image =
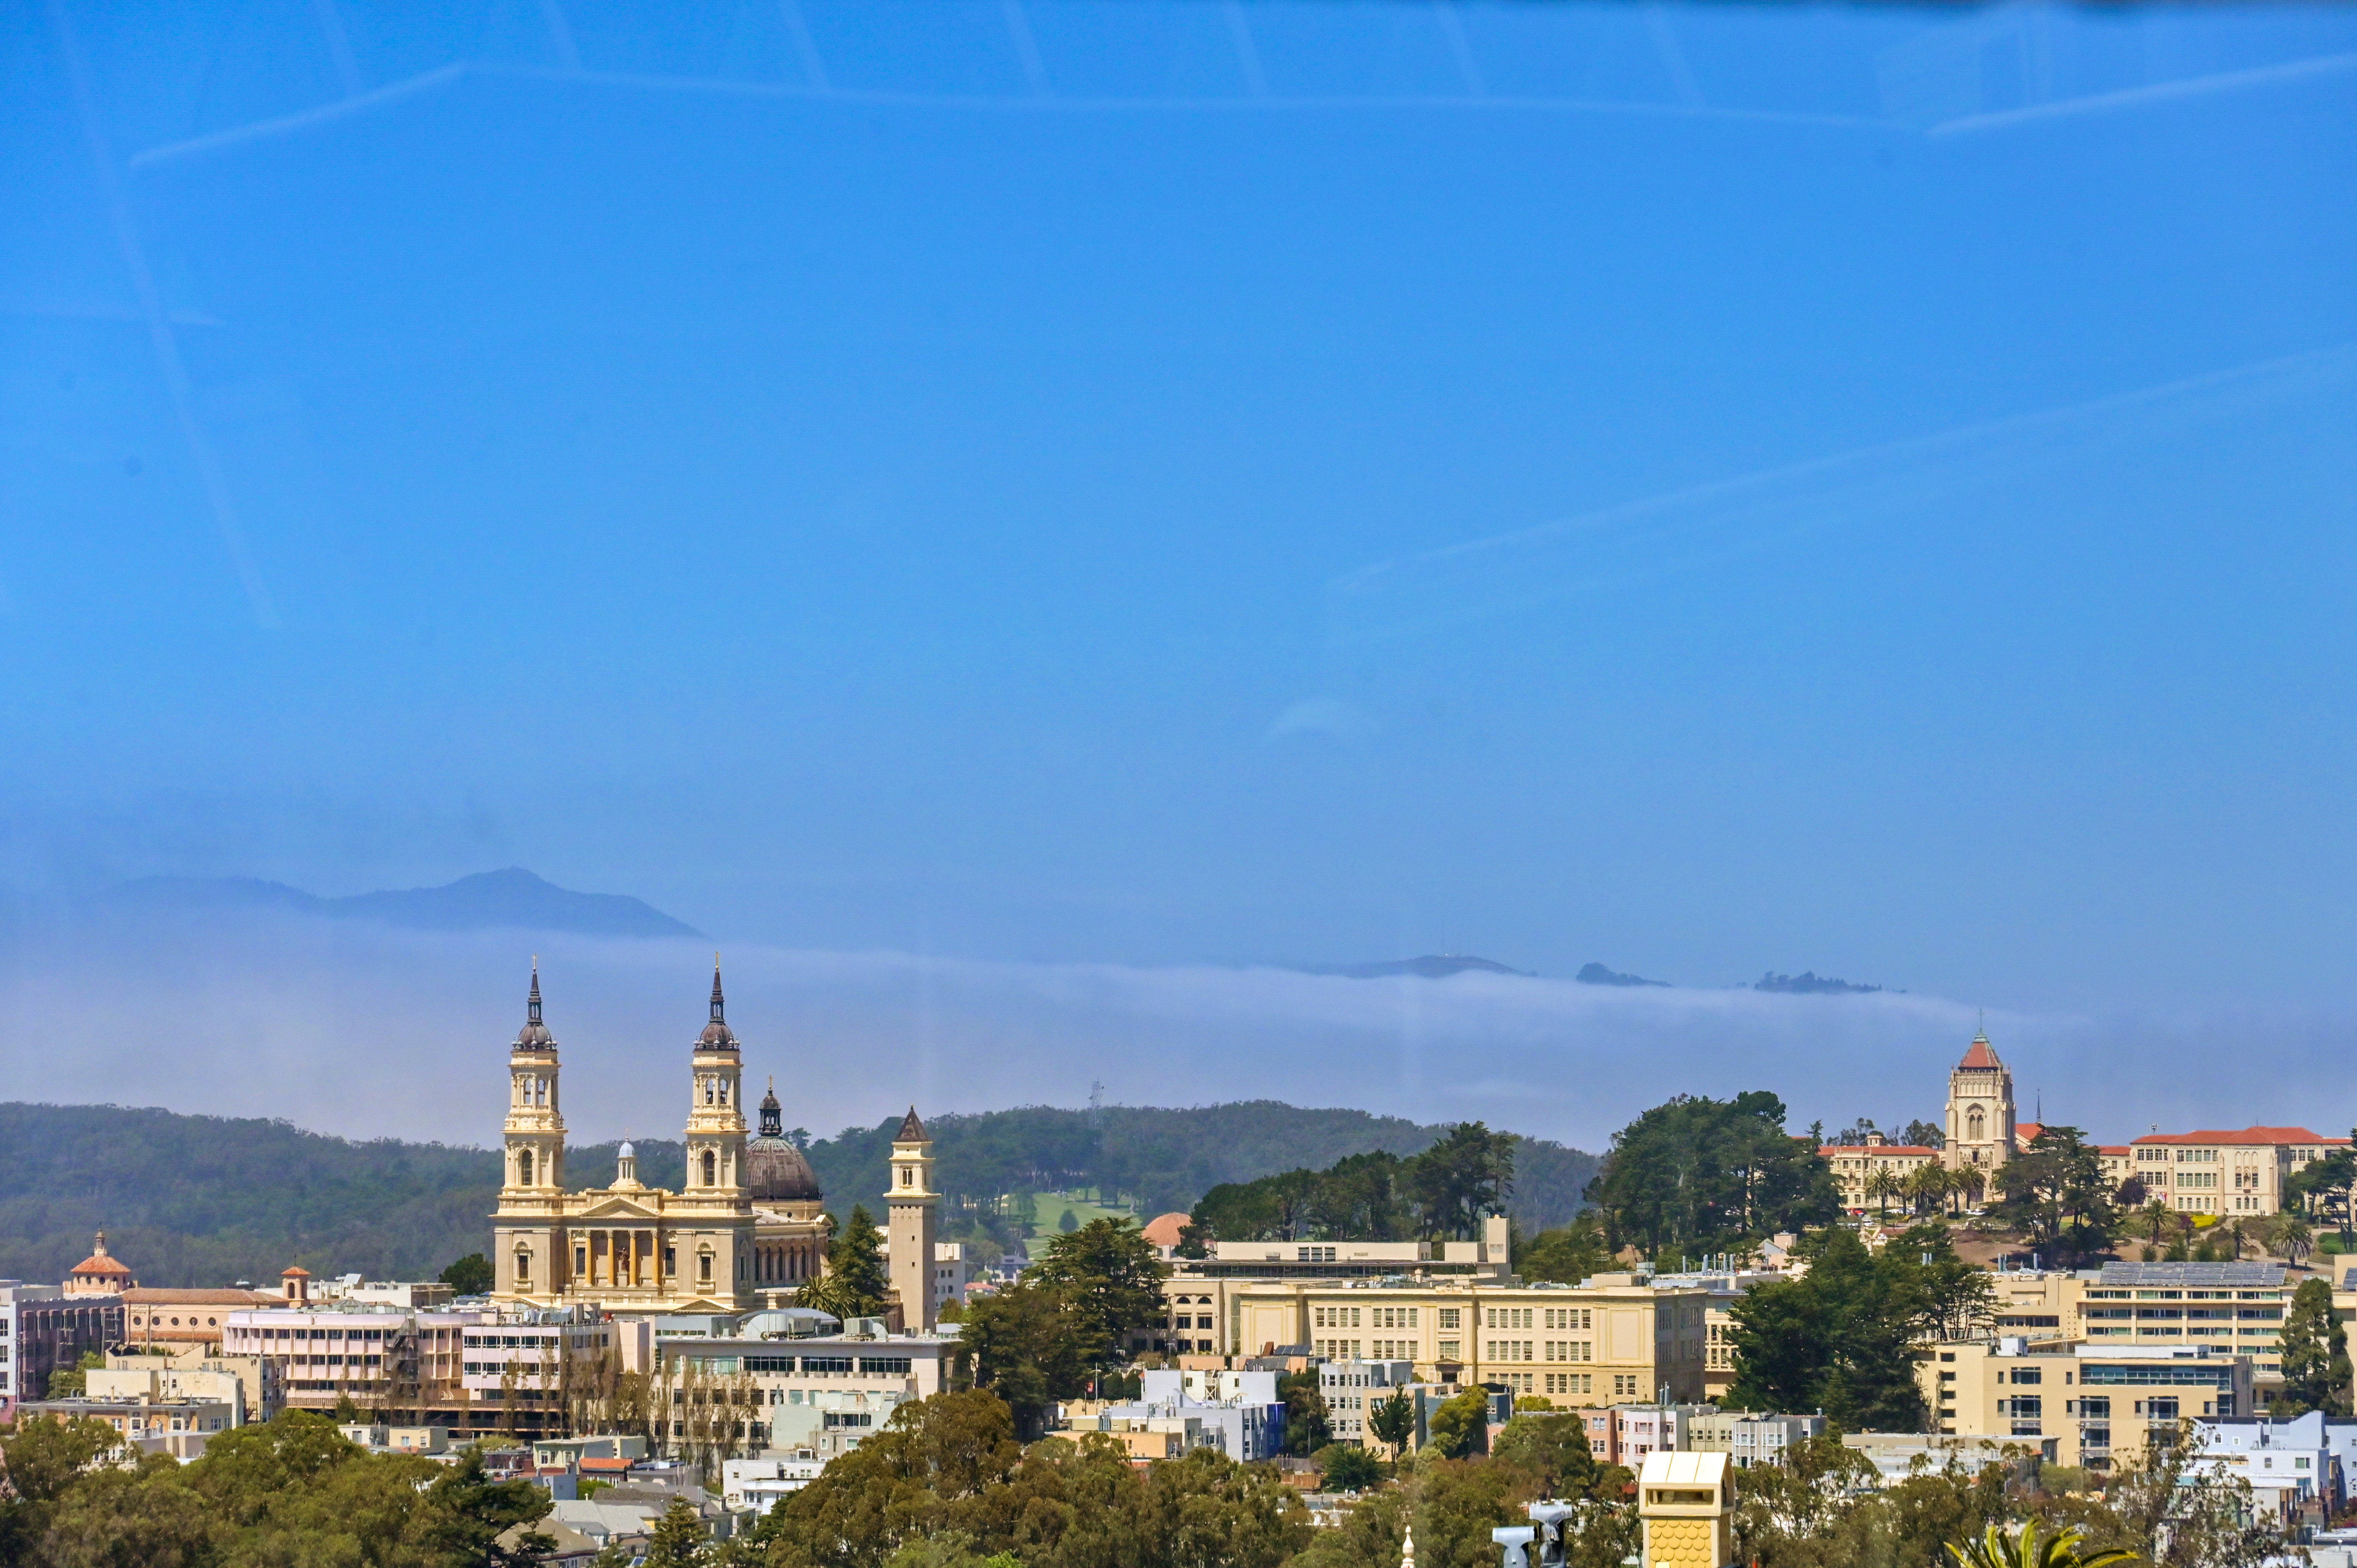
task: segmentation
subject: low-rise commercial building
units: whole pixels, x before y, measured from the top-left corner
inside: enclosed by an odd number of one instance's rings
[[[1577,1285],[1493,1285],[1407,1278],[1382,1278],[1360,1282],[1237,1283],[1228,1292],[1223,1339],[1247,1355],[1272,1353],[1278,1346],[1306,1346],[1311,1354],[1331,1360],[1408,1360],[1419,1380],[1447,1385],[1489,1384],[1566,1405],[1604,1405],[1657,1397],[1664,1388],[1673,1401],[1699,1401],[1705,1390],[1705,1317],[1713,1292],[1699,1285],[1658,1283],[1649,1273],[1601,1273]]]
[[[468,1433],[496,1429],[481,1425],[461,1378],[462,1337],[468,1328],[497,1318],[490,1310],[422,1313],[365,1304],[324,1307],[305,1304],[234,1311],[223,1326],[223,1351],[229,1358],[255,1357],[274,1365],[287,1406],[329,1412],[347,1397],[366,1410],[401,1413],[414,1424],[447,1425]]]
[[[247,1401],[245,1382],[232,1370],[199,1365],[181,1366],[164,1359],[108,1354],[106,1366],[84,1372],[85,1396],[92,1401],[162,1402],[198,1401],[219,1404],[229,1412],[228,1427],[241,1426],[254,1416]]]
[[[60,1287],[0,1280],[0,1416],[12,1416],[19,1402],[46,1396],[52,1373],[60,1369],[73,1369],[86,1354],[101,1353],[124,1337],[124,1307],[119,1296],[83,1293],[70,1295]]]
[[[2196,1469],[2212,1475],[2242,1479],[2252,1487],[2255,1505],[2272,1513],[2281,1522],[2291,1523],[2306,1513],[2338,1514],[2348,1501],[2353,1462],[2357,1460],[2357,1419],[2329,1417],[2319,1411],[2288,1418],[2252,1415],[2196,1420],[2192,1428]]]
[[[1414,1381],[1414,1363],[1406,1360],[1344,1360],[1321,1362],[1318,1367],[1320,1391],[1327,1409],[1329,1432],[1337,1442],[1380,1445],[1367,1421],[1374,1407]]]
[[[737,1444],[747,1455],[831,1459],[884,1425],[901,1403],[931,1396],[946,1388],[955,1337],[935,1334],[893,1335],[883,1332],[880,1319],[857,1320],[861,1332],[759,1336],[765,1322],[802,1327],[811,1318],[780,1313],[754,1315],[727,1337],[660,1337],[655,1340],[658,1440],[673,1448],[697,1444]]]
[[[2050,1463],[2105,1469],[2142,1453],[2151,1429],[2185,1420],[2250,1413],[2255,1397],[2250,1358],[2195,1344],[2036,1346],[2024,1338],[2008,1338],[1941,1343],[1918,1365],[1919,1379],[1941,1435],[1996,1437],[2024,1444]]]
[[[1168,1457],[1198,1446],[1214,1446],[1232,1459],[1249,1464],[1273,1458],[1283,1450],[1286,1406],[1275,1391],[1276,1372],[1247,1370],[1226,1372],[1216,1387],[1225,1397],[1206,1399],[1189,1395],[1185,1373],[1173,1369],[1150,1369],[1141,1373],[1141,1398],[1135,1402],[1108,1403],[1097,1416],[1097,1430],[1121,1438],[1124,1434],[1161,1434],[1171,1453],[1151,1453],[1140,1456]]]
[[[226,1400],[197,1398],[113,1398],[81,1396],[63,1399],[24,1402],[16,1410],[17,1422],[44,1418],[60,1421],[98,1420],[124,1434],[127,1442],[146,1451],[167,1453],[184,1461],[199,1455],[208,1438],[236,1424],[233,1407]]]
[[[1781,1463],[1787,1452],[1824,1433],[1827,1420],[1819,1414],[1792,1415],[1708,1410],[1694,1413],[1685,1423],[1684,1444],[1694,1451],[1727,1453],[1737,1469],[1748,1468],[1755,1465]]]

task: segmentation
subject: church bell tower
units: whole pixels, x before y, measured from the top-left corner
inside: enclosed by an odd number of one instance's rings
[[[1951,1074],[1951,1088],[1946,1112],[1944,1163],[1951,1170],[1974,1168],[1989,1176],[2017,1154],[2015,1104],[2012,1075],[1993,1048],[1984,1030],[1978,1033]]]
[[[558,1292],[563,1206],[565,1127],[560,1110],[558,1046],[544,1022],[535,959],[527,1002],[527,1018],[510,1049],[511,1101],[503,1129],[505,1169],[497,1218],[496,1290],[500,1295],[520,1298],[550,1297]]]
[[[931,1187],[931,1143],[912,1105],[893,1139],[888,1201],[888,1208],[889,1277],[900,1305],[903,1327],[909,1332],[931,1332],[939,1325],[934,1283],[939,1196]]]

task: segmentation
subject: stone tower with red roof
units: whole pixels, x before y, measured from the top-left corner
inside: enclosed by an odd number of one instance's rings
[[[1944,1163],[1951,1170],[1973,1167],[1990,1174],[2012,1159],[2018,1151],[2013,1076],[1980,1031],[1952,1072],[1946,1112]]]

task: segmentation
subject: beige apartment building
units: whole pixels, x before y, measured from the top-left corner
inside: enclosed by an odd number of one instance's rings
[[[1665,1389],[1672,1402],[1699,1402],[1705,1391],[1706,1312],[1713,1294],[1698,1284],[1656,1285],[1648,1275],[1617,1273],[1598,1275],[1580,1285],[1495,1286],[1466,1281],[1235,1282],[1226,1284],[1222,1338],[1243,1355],[1268,1354],[1281,1346],[1300,1346],[1329,1360],[1402,1360],[1413,1363],[1419,1381],[1494,1385],[1571,1405],[1602,1405],[1657,1398]]]
[[[1864,1144],[1830,1144],[1820,1147],[1819,1154],[1828,1162],[1845,1208],[1857,1213],[1883,1206],[1884,1199],[1876,1196],[1878,1173],[1887,1172],[1901,1182],[1921,1167],[1941,1163],[1943,1151],[1926,1146],[1889,1144],[1878,1133],[1869,1133]],[[1893,1197],[1889,1205],[1903,1211],[1905,1200]]]
[[[2201,1131],[2180,1133],[2153,1133],[2131,1141],[2122,1176],[2134,1175],[2149,1193],[2178,1211],[2231,1219],[2266,1216],[2281,1211],[2287,1177],[2307,1165],[2349,1144],[2348,1138],[2325,1138],[2305,1128],[2260,1126],[2236,1131]]]
[[[2144,1451],[2151,1428],[2202,1417],[2250,1414],[2255,1405],[2250,1358],[2204,1345],[2034,1345],[2017,1337],[1941,1344],[1918,1366],[1921,1387],[1941,1434],[1986,1437],[2034,1449],[2048,1462],[2100,1470],[2132,1462]]]

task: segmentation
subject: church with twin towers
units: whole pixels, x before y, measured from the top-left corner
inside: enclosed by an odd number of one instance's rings
[[[536,1307],[588,1305],[634,1314],[739,1312],[782,1302],[786,1294],[823,1274],[830,1227],[819,1182],[804,1154],[783,1135],[781,1110],[772,1087],[762,1098],[758,1133],[745,1120],[742,1047],[728,1022],[716,956],[706,1023],[686,1048],[685,1188],[676,1192],[640,1182],[633,1146],[625,1141],[606,1186],[567,1187],[558,1043],[544,1019],[537,967],[533,965],[525,1022],[510,1048],[503,1180],[494,1220],[495,1298]],[[931,1142],[912,1106],[894,1137],[888,1204],[889,1276],[908,1329],[931,1329],[937,1316],[931,1270],[938,1223]]]

